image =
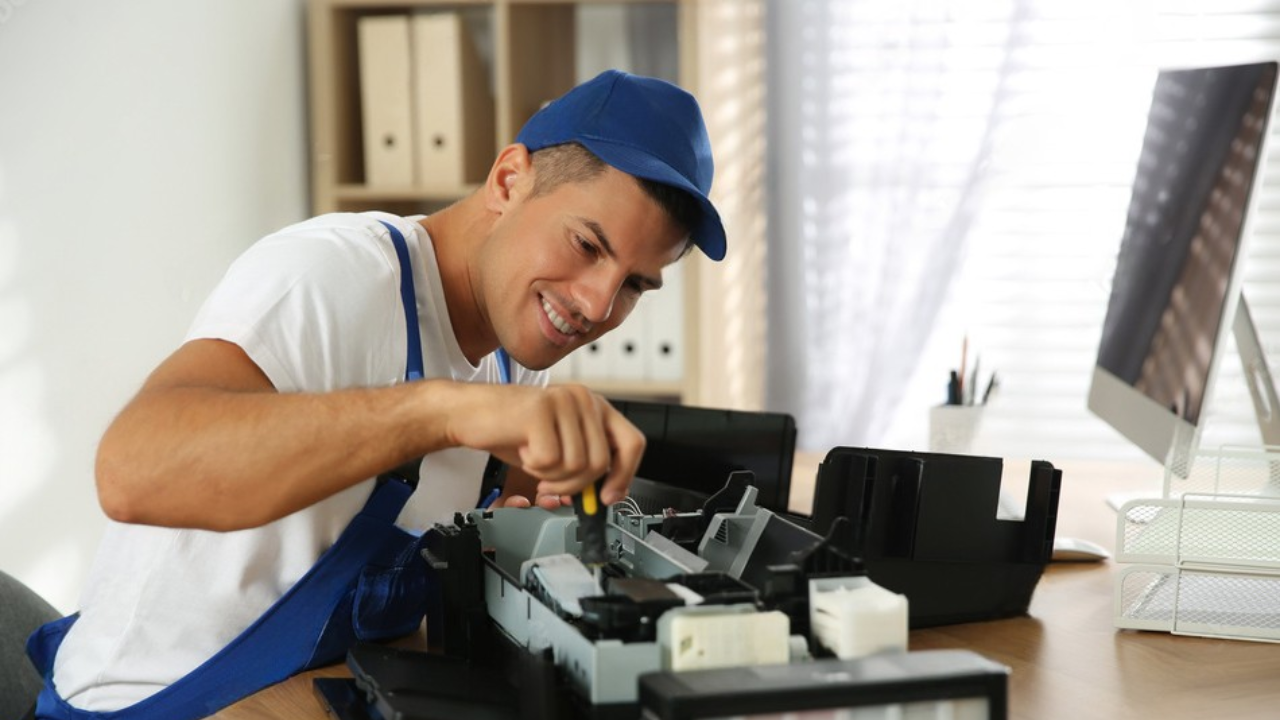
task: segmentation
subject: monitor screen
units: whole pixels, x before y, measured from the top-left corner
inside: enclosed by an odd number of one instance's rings
[[[1275,92],[1276,63],[1161,71],[1156,80],[1105,319],[1088,407],[1153,457],[1164,463],[1175,448],[1184,451],[1194,445],[1212,380],[1233,320],[1239,289],[1247,217]]]

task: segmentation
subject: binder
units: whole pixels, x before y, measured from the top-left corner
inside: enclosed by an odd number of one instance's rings
[[[664,269],[664,286],[645,299],[648,304],[644,317],[647,326],[644,332],[646,359],[647,379],[657,381],[679,381],[684,379],[685,369],[684,335],[685,301],[684,265],[681,261]]]
[[[573,55],[575,64],[575,77],[581,82],[589,79],[610,68],[624,68],[631,71],[633,51],[629,29],[631,15],[629,6],[622,4],[590,4],[579,4],[576,8],[576,50]]]
[[[458,185],[483,181],[496,153],[495,111],[488,73],[461,15],[455,12],[416,13],[412,18],[414,133],[417,139],[414,172],[417,183],[425,186]]]
[[[605,342],[606,336],[575,351],[576,359],[576,371],[578,380],[597,380],[612,379],[612,362],[609,343]]]
[[[362,16],[357,24],[361,110],[363,138],[365,182],[368,186],[406,186],[413,183],[413,152],[409,20],[407,16]]]
[[[612,365],[608,368],[612,380],[639,381],[647,379],[650,353],[646,351],[651,322],[649,316],[653,309],[652,305],[657,293],[644,293],[629,317],[620,325],[601,339],[609,346],[606,350],[607,358],[612,358]]]
[[[578,350],[571,353],[550,368],[550,383],[556,384],[575,381],[577,377]]]

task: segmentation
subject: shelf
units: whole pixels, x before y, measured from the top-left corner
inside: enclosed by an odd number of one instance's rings
[[[311,112],[310,163],[313,213],[380,210],[406,216],[433,213],[476,191],[483,184],[483,173],[469,169],[457,181],[431,185],[369,185],[366,172],[359,64],[358,26],[364,17],[428,11],[456,11],[461,16],[480,61],[481,75],[465,87],[479,87],[486,75],[492,94],[492,114],[483,113],[483,121],[466,125],[485,128],[478,137],[493,133],[493,153],[512,142],[521,125],[543,104],[605,68],[613,67],[672,80],[695,92],[694,0],[309,0],[308,37]],[[675,381],[591,380],[583,384],[608,397],[686,401],[694,396],[698,377],[696,351],[696,263],[690,262],[683,291],[684,339],[684,379]]]
[[[362,202],[384,200],[395,202],[415,201],[430,202],[449,202],[469,194],[481,186],[477,184],[454,186],[424,187],[373,187],[356,184],[345,184],[334,187],[333,198],[339,202],[347,201]]]
[[[581,380],[582,384],[600,394],[608,397],[623,398],[644,398],[648,399],[680,397],[685,389],[683,383],[678,381],[664,382],[655,381],[595,380]]]

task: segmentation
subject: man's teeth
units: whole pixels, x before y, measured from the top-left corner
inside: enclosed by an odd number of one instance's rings
[[[571,325],[557,314],[548,301],[544,299],[542,305],[545,313],[557,330],[567,335],[572,335],[577,332]]]

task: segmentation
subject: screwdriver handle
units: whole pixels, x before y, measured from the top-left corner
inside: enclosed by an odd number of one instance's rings
[[[579,536],[582,546],[580,558],[585,565],[601,565],[607,562],[607,551],[605,527],[608,513],[607,509],[599,500],[598,492],[603,478],[583,488],[581,492],[573,497],[573,505],[579,524]]]

